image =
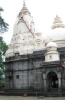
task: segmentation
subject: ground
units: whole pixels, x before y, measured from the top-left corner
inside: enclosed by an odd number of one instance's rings
[[[0,100],[65,100],[65,97],[44,97],[46,98],[42,97],[28,97],[16,96],[0,96]]]

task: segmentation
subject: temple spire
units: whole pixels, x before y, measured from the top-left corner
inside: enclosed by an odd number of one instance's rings
[[[26,5],[26,2],[25,4],[26,0],[23,0],[23,7],[27,6]]]
[[[56,17],[54,19],[53,26],[52,24],[52,29],[59,28],[65,28],[65,26],[61,20],[61,19],[57,14]]]
[[[26,2],[25,4],[26,0],[23,0],[23,6],[18,16],[19,17],[22,15],[29,14],[30,16],[30,13],[26,6]]]

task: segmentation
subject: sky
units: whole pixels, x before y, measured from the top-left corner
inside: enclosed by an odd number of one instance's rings
[[[26,5],[29,10],[30,11],[32,16],[33,16],[33,20],[35,24],[35,27],[37,31],[42,33],[43,35],[44,36],[50,32],[51,28],[52,25],[55,17],[57,15],[62,18],[60,19],[62,20],[64,24],[65,22],[65,0],[26,0]],[[13,27],[16,20],[16,18],[18,14],[22,8],[23,4],[23,0],[0,0],[0,8],[1,6],[4,10],[4,12],[2,12],[2,16],[7,23],[9,24],[9,28],[8,32],[7,32],[3,35],[4,41],[8,44],[9,44],[13,34]]]

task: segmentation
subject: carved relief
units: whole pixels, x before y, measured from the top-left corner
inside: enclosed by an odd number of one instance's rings
[[[33,41],[29,41],[28,45],[29,43],[29,45],[33,45]]]
[[[35,42],[35,43],[39,48],[40,46],[42,41],[39,39],[38,38]]]

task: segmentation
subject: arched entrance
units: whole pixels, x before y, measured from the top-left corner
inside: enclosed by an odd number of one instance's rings
[[[50,89],[54,88],[58,88],[58,81],[57,74],[54,72],[49,72],[47,75],[47,88],[51,88]]]

